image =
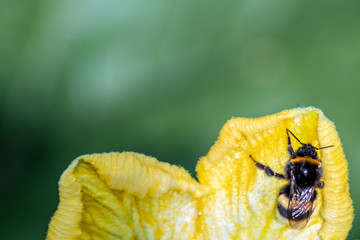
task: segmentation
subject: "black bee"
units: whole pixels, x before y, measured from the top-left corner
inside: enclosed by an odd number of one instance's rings
[[[280,174],[275,172],[268,166],[266,166],[258,162],[250,155],[250,157],[258,168],[265,171],[268,176],[272,176],[291,181],[280,190],[278,198],[278,213],[283,217],[287,219],[291,227],[299,230],[304,228],[308,222],[316,204],[317,193],[316,188],[323,188],[325,183],[321,180],[323,172],[321,165],[321,161],[318,157],[316,150],[333,147],[333,145],[317,148],[310,144],[304,144],[288,129],[286,129],[288,144],[288,151],[290,154],[290,158],[287,162],[285,168],[285,174]],[[291,142],[289,132],[302,146],[296,151],[294,151]]]

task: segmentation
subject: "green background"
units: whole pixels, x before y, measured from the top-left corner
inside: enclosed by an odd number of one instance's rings
[[[348,239],[360,238],[360,148],[359,144],[360,102],[360,1],[295,1],[283,0],[203,1],[135,0],[130,1],[54,0],[0,1],[0,146],[1,160],[0,189],[1,217],[0,228],[2,239],[42,239],[46,236],[47,225],[58,204],[58,181],[61,174],[73,159],[82,154],[115,151],[134,151],[153,156],[160,160],[184,166],[194,176],[196,162],[214,143],[223,124],[233,116],[257,117],[300,106],[317,106],[336,124],[349,164],[351,193],[357,215]]]

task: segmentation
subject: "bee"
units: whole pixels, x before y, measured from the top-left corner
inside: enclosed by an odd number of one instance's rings
[[[250,155],[250,157],[254,162],[257,168],[265,171],[266,175],[288,180],[290,182],[279,191],[278,200],[278,214],[287,219],[292,228],[300,230],[304,228],[308,222],[316,206],[317,188],[321,189],[324,187],[324,183],[321,179],[323,174],[322,162],[319,158],[316,150],[332,147],[335,145],[318,148],[310,144],[304,144],[288,129],[286,129],[288,144],[288,150],[290,157],[285,166],[285,174],[276,173],[268,166],[266,166],[257,161]],[[302,146],[295,151],[292,148],[289,132]]]

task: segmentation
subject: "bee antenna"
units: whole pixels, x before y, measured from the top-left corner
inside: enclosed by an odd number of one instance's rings
[[[328,146],[323,147],[319,148],[315,148],[317,147],[314,148],[318,150],[332,147],[334,147],[334,145],[330,145]]]
[[[305,144],[301,142],[289,129],[286,129],[288,133],[289,131],[293,137],[301,144],[303,145]]]

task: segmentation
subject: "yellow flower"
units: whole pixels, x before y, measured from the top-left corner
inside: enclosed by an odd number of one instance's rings
[[[228,121],[222,129],[218,140],[206,156],[200,159],[197,166],[199,183],[189,175],[183,168],[158,161],[156,159],[139,154],[126,152],[88,155],[82,156],[73,161],[60,179],[60,203],[49,225],[47,239],[239,239],[345,239],[351,227],[353,218],[353,208],[349,192],[347,163],[335,127],[318,109],[310,107],[283,111],[277,114],[255,119],[235,118]],[[322,161],[324,189],[317,189],[318,195],[317,203],[308,223],[304,229],[298,230],[291,228],[288,223],[280,220],[277,216],[277,202],[279,190],[290,181],[267,176],[265,172],[256,167],[250,155],[259,162],[270,167],[277,173],[284,173],[284,167],[290,156],[287,147],[287,127],[304,143],[309,143],[316,147],[334,145],[334,147],[318,150],[318,156]],[[291,141],[295,151],[301,146],[299,142]]]

